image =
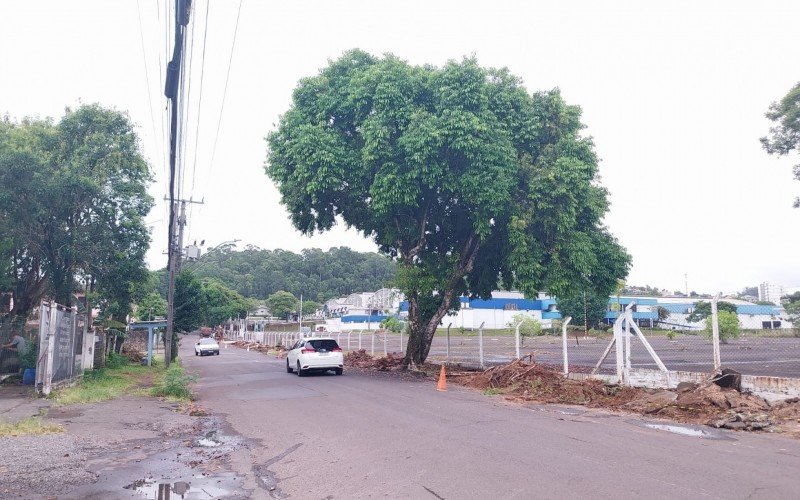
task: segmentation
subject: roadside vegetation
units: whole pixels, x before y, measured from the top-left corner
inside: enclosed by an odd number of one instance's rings
[[[150,394],[154,396],[162,397],[173,400],[177,400],[187,402],[192,399],[192,392],[189,385],[195,382],[197,377],[191,374],[186,374],[185,369],[178,363],[174,363],[166,370],[160,374],[155,384],[150,390]]]
[[[15,437],[25,435],[38,435],[64,432],[62,425],[43,422],[41,417],[37,416],[32,416],[14,423],[0,422],[0,437]]]
[[[192,395],[189,386],[197,377],[185,373],[184,369],[178,362],[165,369],[161,360],[154,359],[152,367],[132,363],[125,355],[109,355],[105,368],[88,371],[77,385],[57,390],[51,395],[58,405],[65,405],[100,402],[126,395],[150,395],[174,400],[189,401]]]

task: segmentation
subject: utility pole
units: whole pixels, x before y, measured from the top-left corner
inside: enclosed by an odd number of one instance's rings
[[[176,224],[178,227],[178,234],[177,241],[170,257],[170,267],[168,295],[167,326],[167,331],[165,341],[165,363],[168,367],[171,360],[171,353],[172,339],[174,328],[174,302],[175,284],[176,278],[180,271],[182,263],[183,249],[184,228],[187,222],[186,215],[186,203],[203,204],[203,201],[185,200],[181,199],[174,202],[172,211],[177,214]],[[174,208],[180,202],[180,211]]]
[[[178,90],[183,66],[182,57],[185,43],[184,32],[189,21],[191,9],[191,0],[175,0],[175,31],[173,55],[167,66],[165,88],[165,95],[170,101],[170,153],[169,158],[170,168],[169,191],[170,212],[168,242],[168,259],[169,275],[167,305],[167,323],[165,337],[165,366],[169,366],[172,353],[172,342],[174,326],[174,305],[175,283],[177,268],[180,264],[181,243],[175,241],[175,224],[180,221],[176,218],[175,195],[175,190],[177,143],[178,104],[179,96]]]

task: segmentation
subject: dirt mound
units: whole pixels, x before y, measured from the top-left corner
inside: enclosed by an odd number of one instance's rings
[[[377,371],[396,371],[403,368],[403,356],[394,353],[390,353],[386,356],[376,358],[366,353],[366,350],[362,349],[356,351],[352,351],[345,355],[345,365],[352,367],[376,370]]]
[[[757,430],[776,429],[800,438],[800,398],[794,398],[772,405],[761,397],[734,389],[720,387],[709,380],[701,384],[682,384],[678,390],[656,390],[607,384],[597,379],[579,380],[567,379],[553,367],[541,364],[528,363],[518,360],[506,365],[497,366],[481,372],[453,372],[449,376],[454,383],[481,390],[486,393],[499,394],[513,401],[585,405],[585,406],[632,412],[644,415],[661,417],[688,423],[703,424],[737,430]]]
[[[546,403],[573,404],[611,408],[620,408],[641,394],[642,389],[608,385],[598,380],[575,381],[566,378],[552,367],[544,364],[529,364],[518,360],[509,364],[493,367],[482,372],[458,372],[450,375],[455,383],[482,390],[504,395],[509,399],[521,401],[534,401]]]
[[[230,345],[241,348],[259,352],[265,354],[275,355],[276,358],[281,359],[286,357],[287,351],[283,345],[271,346],[255,342],[251,342],[240,340],[233,342]]]

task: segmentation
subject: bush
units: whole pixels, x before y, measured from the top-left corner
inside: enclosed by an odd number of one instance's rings
[[[161,382],[154,387],[151,392],[153,396],[170,397],[187,400],[191,399],[192,393],[188,386],[198,378],[194,375],[186,375],[183,367],[176,363],[170,366],[164,374]]]
[[[28,344],[27,350],[19,359],[20,364],[23,369],[28,368],[36,368],[38,357],[38,339],[32,339]]]
[[[544,335],[543,334],[541,323],[535,319],[523,314],[518,314],[513,317],[512,321],[507,325],[514,330],[517,324],[522,323],[519,330],[521,337],[536,336]]]
[[[130,359],[126,356],[112,352],[106,357],[105,366],[110,369],[117,369],[130,364]]]
[[[390,316],[383,320],[380,324],[381,327],[386,329],[393,333],[400,333],[403,329],[403,324],[400,320],[393,316]]]
[[[731,338],[739,338],[740,334],[740,326],[737,314],[724,310],[719,310],[718,312],[719,334],[721,343],[726,343]],[[712,317],[710,316],[705,319],[705,328],[703,332],[707,338],[712,338]]]

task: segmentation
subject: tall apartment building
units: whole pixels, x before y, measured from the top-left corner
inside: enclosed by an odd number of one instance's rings
[[[759,284],[758,291],[759,301],[764,301],[771,302],[775,304],[780,304],[780,300],[781,296],[785,295],[785,290],[783,285],[774,284],[767,282]]]

